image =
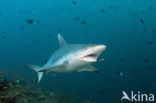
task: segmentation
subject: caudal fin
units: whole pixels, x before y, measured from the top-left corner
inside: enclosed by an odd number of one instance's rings
[[[24,65],[27,67],[31,69],[37,73],[38,74],[37,85],[39,83],[44,73],[42,72],[38,72],[43,69],[42,68],[41,66],[33,65]]]

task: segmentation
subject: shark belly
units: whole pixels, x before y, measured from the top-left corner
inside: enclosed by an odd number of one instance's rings
[[[47,69],[45,68],[49,68],[49,71],[60,72],[72,72],[82,70],[80,69],[86,67],[84,66],[91,64],[89,63],[84,62],[80,60],[79,60],[77,56],[76,56],[72,53],[66,53],[65,55],[61,55],[63,56],[59,58],[58,56],[57,60],[55,56],[56,56],[56,55],[52,57],[49,61],[45,66],[44,68]],[[58,61],[55,61],[56,60]]]

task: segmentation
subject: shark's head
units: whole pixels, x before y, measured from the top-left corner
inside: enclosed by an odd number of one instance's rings
[[[106,48],[106,46],[104,45],[92,45],[88,44],[90,45],[84,44],[81,44],[77,45],[73,45],[71,46],[76,48],[75,50],[79,52],[74,53],[74,59],[77,61],[75,62],[80,61],[81,63],[81,61],[85,63],[87,62],[88,63],[96,62],[98,57]],[[64,39],[59,33],[58,35],[58,39],[60,46],[64,47],[62,46],[67,45],[66,41]],[[73,62],[73,59],[70,60]],[[77,56],[75,56],[76,53]]]
[[[93,62],[96,62],[98,57],[106,48],[106,46],[104,45],[91,45],[89,46],[88,46],[84,48],[82,53],[81,56],[82,60],[86,62],[91,62],[89,63]]]

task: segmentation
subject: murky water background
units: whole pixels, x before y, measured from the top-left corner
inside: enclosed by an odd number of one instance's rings
[[[156,69],[156,20],[156,0],[43,0],[1,0],[0,7],[0,76],[8,78],[10,80],[23,80],[28,85],[34,86],[37,76],[33,71],[23,66],[25,64],[32,64],[43,65],[55,50],[59,48],[56,34],[61,33],[68,43],[88,43],[103,44],[107,45],[107,48],[100,58],[104,58],[104,61],[94,64],[99,70],[101,74],[86,72],[76,73],[78,72],[63,74],[51,72],[44,76],[39,85],[38,88],[46,89],[50,91],[54,91],[58,93],[62,92],[63,98],[70,98],[74,99],[76,103],[96,103],[113,102],[120,103],[123,89],[128,92],[132,91],[140,91],[143,93],[156,93],[156,81],[155,77]]]

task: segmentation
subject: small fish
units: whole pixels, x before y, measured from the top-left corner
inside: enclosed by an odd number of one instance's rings
[[[123,76],[123,72],[121,72],[119,73],[122,78]]]
[[[80,23],[82,24],[86,24],[86,21],[81,21]]]
[[[6,39],[6,36],[4,34],[2,37],[1,35],[1,39]]]
[[[117,6],[109,6],[110,9],[117,9]]]
[[[78,91],[77,95],[81,95],[80,91],[79,93]]]
[[[17,80],[14,82],[19,83],[20,83],[20,80]]]
[[[147,58],[147,59],[144,60],[144,63],[147,63],[151,60]]]
[[[132,72],[134,72],[132,73],[136,72],[133,68],[131,71]]]
[[[151,41],[147,41],[148,46],[149,45],[152,45],[154,43]]]
[[[7,51],[7,48],[4,47],[3,50],[6,51]]]
[[[77,17],[76,16],[75,20],[78,21],[81,19]]]
[[[50,34],[49,33],[48,38],[51,38],[53,36]]]
[[[100,58],[98,62],[103,62],[104,60],[104,58],[101,58],[101,60]]]
[[[31,9],[31,11],[34,15],[36,12],[36,10],[35,9]]]
[[[142,17],[140,20],[140,21],[143,25],[144,23],[144,21]]]
[[[40,20],[37,20],[37,24],[40,24]]]
[[[28,19],[26,20],[27,24],[32,24],[34,21],[34,19]]]
[[[104,12],[104,9],[100,9],[100,12]]]
[[[155,30],[153,29],[150,31],[153,33],[155,33]]]
[[[76,6],[77,2],[73,0],[72,2],[74,6],[75,4]]]
[[[147,8],[149,9],[148,10],[152,9],[154,7],[151,6]]]

